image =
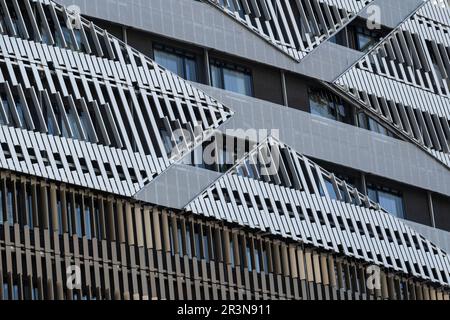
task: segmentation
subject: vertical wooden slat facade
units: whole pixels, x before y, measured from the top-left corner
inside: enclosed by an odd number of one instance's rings
[[[369,275],[366,270],[369,264],[271,236],[258,234],[248,230],[181,212],[146,205],[121,198],[113,198],[106,195],[61,184],[42,181],[1,171],[0,258],[0,297],[4,299],[121,299],[129,300],[150,299],[331,299],[403,299],[448,300],[450,291],[382,269],[381,290],[368,290],[366,283]],[[73,266],[81,268],[82,287],[72,290],[67,287],[67,268]]]

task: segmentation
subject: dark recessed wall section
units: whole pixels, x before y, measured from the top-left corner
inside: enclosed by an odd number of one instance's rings
[[[118,38],[123,41],[123,30],[121,25],[116,24],[106,21],[99,19],[89,17],[88,19],[94,22],[94,24],[103,29],[107,30],[109,34],[110,34]]]
[[[254,89],[254,93],[256,98],[272,102],[278,104],[282,105],[284,104],[282,92],[282,84],[281,75],[280,71],[274,68],[267,67],[263,65],[257,65],[255,64],[251,66],[253,78]]]
[[[150,58],[154,58],[153,54],[152,41],[149,33],[148,33],[133,29],[128,29],[126,30],[127,38],[127,43],[131,46],[137,50],[150,57]]]
[[[361,191],[363,190],[361,173],[359,171],[341,166],[325,161],[316,158],[312,158],[312,160],[328,171],[333,173],[338,178],[345,181],[353,186],[357,188]]]
[[[436,227],[443,230],[450,231],[450,199],[446,197],[439,195],[434,195],[432,196],[433,202],[433,206],[435,218]]]
[[[404,200],[406,216],[407,219],[415,222],[430,226],[432,226],[430,211],[429,209],[427,191],[421,190],[414,188],[408,188],[402,192]]]
[[[290,73],[286,73],[285,76],[286,81],[287,97],[289,107],[307,112],[310,112],[309,104],[308,89],[308,84],[307,80],[303,77]]]
[[[383,178],[370,175],[366,175],[366,183],[379,187],[387,188],[400,193],[403,199],[404,210],[406,219],[415,222],[430,226],[432,225],[428,201],[427,191],[406,185]]]

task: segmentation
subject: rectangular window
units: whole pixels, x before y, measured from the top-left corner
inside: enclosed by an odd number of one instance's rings
[[[76,202],[75,204],[76,208],[75,209],[76,229],[76,233],[79,238],[80,238],[83,236],[82,231],[82,222],[81,203],[81,199],[79,196],[76,198]]]
[[[91,218],[91,210],[89,206],[87,204],[85,207],[85,218],[84,216],[85,230],[86,238],[89,240],[93,239],[92,238]]]
[[[380,206],[394,216],[400,218],[405,218],[404,205],[402,196],[399,192],[392,190],[384,188],[369,186],[368,189],[368,195],[371,200],[380,204]]]
[[[190,258],[192,258],[192,254],[191,237],[191,227],[189,222],[187,222],[185,226],[186,226],[186,255]]]
[[[178,240],[179,254],[181,258],[184,254],[183,249],[183,242],[182,231],[180,222],[177,221],[177,232]]]
[[[337,200],[337,195],[334,187],[332,182],[331,181],[324,177],[324,181],[329,195],[331,199]]]
[[[3,284],[3,300],[9,300],[9,297],[8,292],[9,294],[8,288],[9,290],[8,285],[8,283],[5,281]]]
[[[170,247],[170,251],[172,256],[176,255],[175,254],[174,237],[172,225],[170,222],[169,227],[169,233]]]
[[[380,40],[381,36],[378,32],[369,30],[365,28],[361,27],[356,27],[355,30],[355,38],[356,50],[358,50],[362,52],[367,52],[375,46]]]
[[[204,259],[208,262],[210,261],[209,248],[208,235],[207,237],[206,232],[203,236],[203,245],[204,255]]]
[[[100,240],[103,240],[102,225],[101,226],[100,213],[100,207],[99,209],[100,202],[101,200],[96,200],[94,203],[94,215],[96,230],[96,238]]]
[[[395,136],[391,131],[387,129],[375,120],[364,113],[360,112],[358,115],[358,127],[390,137],[395,137]]]
[[[250,272],[253,270],[252,260],[251,249],[248,241],[247,240],[246,247],[246,253],[247,267]]]
[[[194,55],[178,50],[157,44],[154,47],[154,58],[156,63],[162,66],[170,71],[187,80],[198,82],[197,71],[197,65],[196,60]]]
[[[259,273],[261,272],[260,259],[260,255],[259,251],[256,247],[256,245],[254,249],[255,266],[255,270]]]
[[[230,234],[230,262],[232,267],[235,267],[235,263],[234,250],[234,243],[233,236],[234,235]]]
[[[310,89],[308,93],[309,97],[310,106],[310,110],[311,114],[317,115],[322,117],[341,122],[349,124],[352,124],[352,115],[351,108],[347,105],[337,96],[327,91],[321,90]]]
[[[7,197],[7,220],[10,224],[11,226],[14,222],[14,218],[13,205],[13,193],[11,189],[11,186],[8,186]]]
[[[27,187],[26,209],[28,216],[28,225],[30,229],[32,229],[34,228],[33,217],[33,211],[32,200],[32,196],[31,189]]]
[[[224,62],[215,60],[211,60],[211,82],[212,86],[218,88],[230,91],[249,96],[253,96],[253,88],[251,72],[248,69]]]
[[[73,227],[72,205],[71,196],[69,193],[67,196],[67,226],[69,235],[73,235]]]
[[[194,226],[194,234],[196,254],[197,259],[200,260],[201,258],[201,232],[200,228],[196,223]]]

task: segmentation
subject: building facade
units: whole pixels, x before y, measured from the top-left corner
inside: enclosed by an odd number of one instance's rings
[[[0,6],[0,300],[148,300],[167,299],[210,300],[281,299],[312,300],[450,300],[450,165],[450,6],[447,1],[399,0],[146,0],[1,0]]]

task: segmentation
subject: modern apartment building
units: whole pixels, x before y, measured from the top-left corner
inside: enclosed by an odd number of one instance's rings
[[[450,4],[446,1],[398,0],[1,0],[0,13],[0,299],[11,300],[195,299],[397,300],[450,300],[450,195]]]

